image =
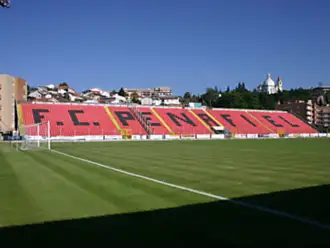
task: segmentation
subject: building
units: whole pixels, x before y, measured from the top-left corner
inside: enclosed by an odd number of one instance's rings
[[[312,89],[312,98],[314,109],[313,108],[314,114],[314,118],[313,122],[319,127],[323,127],[324,130],[330,130],[330,86],[326,86],[320,85],[317,87]]]
[[[163,104],[169,106],[182,106],[181,101],[180,103],[180,98],[176,96],[163,96],[159,98],[161,99]]]
[[[270,74],[267,74],[267,76],[264,82],[263,83],[258,85],[257,89],[259,92],[263,92],[269,94],[275,94],[283,91],[283,83],[280,77],[278,77],[276,84],[273,79],[272,79]]]
[[[138,98],[143,98],[147,97],[148,98],[155,97],[159,97],[172,96],[172,89],[168,87],[159,87],[157,88],[152,88],[154,89],[149,88],[145,89],[132,89],[124,88],[125,93],[127,94],[130,99],[133,94],[137,94]]]
[[[182,106],[180,97],[172,96],[163,96],[161,97],[147,97],[141,98],[141,105],[148,105],[161,106],[159,105],[168,106]]]
[[[44,86],[42,86],[35,88],[29,92],[28,96],[28,100],[36,102],[44,102],[42,101],[51,102],[83,102],[86,100],[81,94],[77,92],[72,88],[66,85],[62,85],[58,86],[58,87],[52,84]]]
[[[314,117],[314,121],[315,125],[320,126],[328,130],[330,130],[330,106],[319,106],[315,104]]]
[[[0,77],[0,133],[7,133],[15,130],[15,101],[27,101],[27,84],[26,80],[20,78],[16,78],[12,76],[4,74],[1,74]]]
[[[137,98],[151,97],[153,96],[154,90],[155,89],[131,89],[125,88],[124,90],[128,97],[131,98],[132,98],[132,95],[136,95],[139,97]]]
[[[144,97],[146,98],[142,98],[141,101],[141,105],[153,105],[153,99],[149,97]]]
[[[96,88],[92,88],[94,89],[90,89],[82,92],[83,97],[84,96],[88,96],[86,97],[90,96],[97,95],[104,97],[111,97],[111,93],[108,91],[104,91],[100,89]]]
[[[296,101],[289,101],[282,103],[278,102],[276,106],[276,110],[281,110],[290,112],[304,120],[310,124],[316,126],[322,130],[327,131],[325,130],[330,130],[330,105],[320,106],[315,102],[311,100],[305,101],[300,100]]]
[[[196,102],[190,102],[184,106],[187,106],[185,107],[196,108],[202,108],[202,106],[203,108],[202,103]]]
[[[312,101],[312,100],[305,101],[301,100],[297,100],[295,101],[287,101],[283,103],[278,102],[275,107],[277,111],[278,110],[287,111],[296,115],[305,120],[310,124],[314,124],[314,107]]]
[[[157,88],[154,88],[154,96],[159,97],[161,97],[172,96],[172,92],[173,93],[171,88],[167,87],[161,87]]]
[[[172,96],[161,96],[163,97],[159,97],[153,98],[153,105],[157,106],[161,105],[168,106],[182,106],[180,97]]]
[[[320,87],[313,88],[312,91],[312,98],[313,102],[316,102],[319,106],[330,104],[330,99],[326,96],[330,94],[330,86],[318,86]]]

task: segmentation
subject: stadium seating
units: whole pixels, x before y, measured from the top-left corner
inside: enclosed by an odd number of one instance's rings
[[[223,124],[207,111],[203,109],[192,109],[192,110],[200,119],[202,121],[208,126],[210,127],[219,126],[223,126]]]
[[[192,111],[188,109],[178,108],[154,108],[154,110],[159,116],[169,127],[172,133],[177,134],[211,134],[212,132],[208,126]]]
[[[147,107],[140,107],[136,109],[145,119],[150,128],[150,133],[153,134],[163,134],[161,135],[167,134],[171,134],[171,130],[170,129],[165,122],[162,123],[162,119],[159,118],[155,112],[153,108]]]
[[[59,104],[36,104],[24,103],[18,106],[22,112],[19,116],[24,120],[20,120],[20,123],[27,125],[46,121],[50,121],[51,136],[76,136],[99,135],[120,135],[120,133],[109,117],[104,107],[100,106],[73,105]]]
[[[134,114],[128,107],[122,106],[110,106],[112,107],[107,107],[111,113],[110,112],[110,116],[115,125],[119,125],[120,130],[126,130],[130,133],[136,135],[147,135],[147,132],[141,124],[137,119]]]
[[[286,112],[281,112],[259,111],[249,111],[250,114],[256,118],[262,123],[270,128],[273,132],[278,133],[289,133],[293,134],[302,133],[317,133],[317,130],[314,129],[310,126],[291,114]]]
[[[213,115],[215,119],[219,122],[227,129],[231,132],[235,134],[262,134],[275,133],[268,126],[258,120],[253,116],[244,110],[222,110],[208,110],[209,113]]]
[[[25,125],[37,123],[45,121],[50,121],[51,125],[51,136],[76,136],[99,135],[122,135],[124,130],[129,130],[130,134],[135,135],[160,134],[180,134],[184,135],[201,134],[213,134],[211,127],[218,126],[223,126],[231,132],[235,134],[258,134],[281,133],[317,133],[317,131],[310,126],[288,112],[274,111],[237,110],[221,109],[215,109],[211,110],[157,107],[136,107],[132,108],[125,106],[104,106],[69,104],[43,104],[23,103],[18,105],[20,123]]]

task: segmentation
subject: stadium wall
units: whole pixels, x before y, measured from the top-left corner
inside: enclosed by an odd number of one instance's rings
[[[189,138],[181,137],[175,138],[167,137],[163,136],[161,137],[157,135],[153,136],[147,136],[137,137],[133,139],[125,139],[120,136],[88,136],[56,137],[51,137],[51,142],[110,142],[127,141],[131,142],[138,141],[166,141],[183,140],[181,141],[188,140],[229,140],[229,139],[233,140],[238,139],[236,140],[259,139],[285,139],[308,138],[330,138],[330,133],[321,133],[317,134],[290,134],[284,137],[279,137],[278,135],[268,136],[264,136],[264,137],[256,135],[238,135],[234,137],[227,138],[222,135],[218,135],[216,134],[209,137],[199,137]],[[28,136],[25,138],[28,140],[34,140],[47,141],[46,137]]]

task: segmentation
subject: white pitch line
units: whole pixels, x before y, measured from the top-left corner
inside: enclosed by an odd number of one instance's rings
[[[302,217],[293,215],[288,213],[268,208],[260,206],[247,203],[242,201],[234,200],[221,196],[217,195],[186,187],[174,184],[159,180],[149,177],[133,173],[106,165],[96,162],[78,157],[54,150],[50,150],[52,152],[84,162],[88,163],[110,170],[127,175],[156,183],[170,187],[193,193],[197,194],[218,200],[227,201],[233,204],[242,206],[268,213],[279,216],[294,220],[320,228],[325,229],[330,231],[330,225],[325,224]]]

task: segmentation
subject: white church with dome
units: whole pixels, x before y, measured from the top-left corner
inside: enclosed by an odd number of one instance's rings
[[[273,79],[272,79],[270,74],[267,74],[267,77],[263,83],[258,85],[257,89],[259,92],[263,92],[269,94],[275,94],[283,91],[283,83],[280,77],[278,77],[276,84]]]

